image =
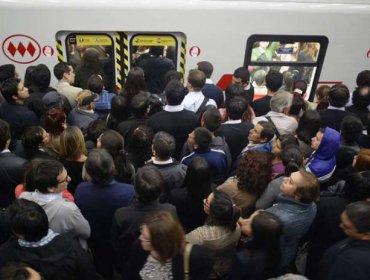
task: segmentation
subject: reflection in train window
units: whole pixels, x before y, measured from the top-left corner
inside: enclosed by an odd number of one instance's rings
[[[109,35],[105,34],[95,34],[89,33],[85,34],[81,33],[71,33],[66,37],[67,57],[67,61],[74,67],[76,72],[78,73],[81,67],[82,58],[86,51],[93,53],[95,53],[98,58],[96,69],[92,71],[96,74],[101,74],[104,78],[105,84],[105,88],[109,91],[113,92],[115,89],[114,52],[113,41]],[[75,85],[85,88],[87,86],[82,86],[78,84]],[[93,49],[93,51],[89,50]]]
[[[272,69],[278,71],[294,80],[305,80],[308,84],[308,92],[311,92],[310,99],[313,99],[313,93],[318,81],[328,43],[328,39],[324,36],[304,36],[282,35],[253,35],[248,39],[245,60],[245,65],[250,66],[252,76],[259,70],[263,70],[267,72]]]
[[[165,84],[164,77],[169,70],[176,70],[177,60],[178,46],[176,38],[174,36],[166,34],[137,34],[132,37],[130,41],[131,64],[131,68],[135,66],[141,67],[144,71],[144,74],[148,89],[152,93],[156,93],[158,94],[163,92]]]

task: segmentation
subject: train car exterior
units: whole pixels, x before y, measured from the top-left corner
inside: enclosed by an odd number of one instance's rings
[[[112,83],[117,91],[121,88],[128,71],[134,64],[135,55],[141,47],[159,45],[164,46],[171,52],[178,71],[185,75],[188,70],[194,68],[199,61],[207,60],[213,63],[215,69],[212,79],[222,87],[229,81],[234,69],[243,65],[249,65],[252,72],[263,67],[293,67],[310,69],[309,83],[313,92],[318,83],[344,83],[353,89],[357,73],[370,67],[370,33],[366,32],[366,28],[369,24],[370,4],[365,1],[320,1],[230,1],[147,1],[91,0],[87,1],[59,0],[0,0],[0,41],[1,45],[0,64],[13,63],[22,78],[28,65],[43,63],[51,68],[59,61],[71,61],[79,48],[90,46],[104,50],[104,57],[110,68]],[[311,44],[316,44],[316,52],[312,60],[293,60],[294,43],[301,47]],[[262,42],[269,42],[269,46],[275,44],[275,58],[254,58],[253,50]]]

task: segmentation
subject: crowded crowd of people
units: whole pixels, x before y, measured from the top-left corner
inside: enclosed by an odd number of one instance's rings
[[[146,77],[147,65],[142,69],[137,65],[129,71],[122,89],[118,92],[106,91],[105,75],[100,70],[88,67],[88,55],[75,71],[71,64],[61,61],[52,68],[57,84],[51,85],[51,70],[43,64],[28,67],[23,79],[19,77],[13,64],[0,65],[0,279],[217,279],[221,280],[248,279],[369,279],[370,268],[370,69],[357,74],[357,86],[352,92],[345,84],[317,88],[315,102],[306,101],[308,81],[295,79],[288,88],[280,71],[270,70],[252,77],[246,66],[235,69],[231,82],[223,92],[211,79],[214,65],[206,61],[199,62],[186,76],[186,80],[172,67]],[[265,96],[255,99],[255,83]],[[150,92],[150,85],[156,85],[156,93]]]

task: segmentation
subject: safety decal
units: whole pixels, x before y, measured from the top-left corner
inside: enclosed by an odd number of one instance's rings
[[[180,53],[181,51],[180,58],[180,68],[179,70],[182,76],[182,79],[184,79],[185,71],[185,65],[186,59],[185,61],[186,51],[186,40],[184,37],[181,41],[181,48]]]

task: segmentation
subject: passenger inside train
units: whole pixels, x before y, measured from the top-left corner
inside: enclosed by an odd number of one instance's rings
[[[30,66],[25,77],[19,77],[15,65],[0,65],[0,279],[103,279],[107,280],[138,279],[254,279],[318,279],[322,280],[347,279],[366,280],[370,274],[370,80],[369,69],[352,75],[358,86],[351,90],[344,84],[317,88],[315,101],[307,102],[310,67],[257,66],[236,68],[225,93],[210,80],[214,67],[211,61],[201,61],[184,78],[175,70],[176,59],[171,58],[171,48],[135,48],[135,66],[130,69],[121,90],[114,90],[112,76],[104,70],[110,49],[70,48],[69,61],[56,64],[53,70],[58,83],[50,84],[51,69],[42,64]],[[252,48],[252,61],[265,61],[315,63],[320,46],[312,42],[287,44],[260,41]]]

